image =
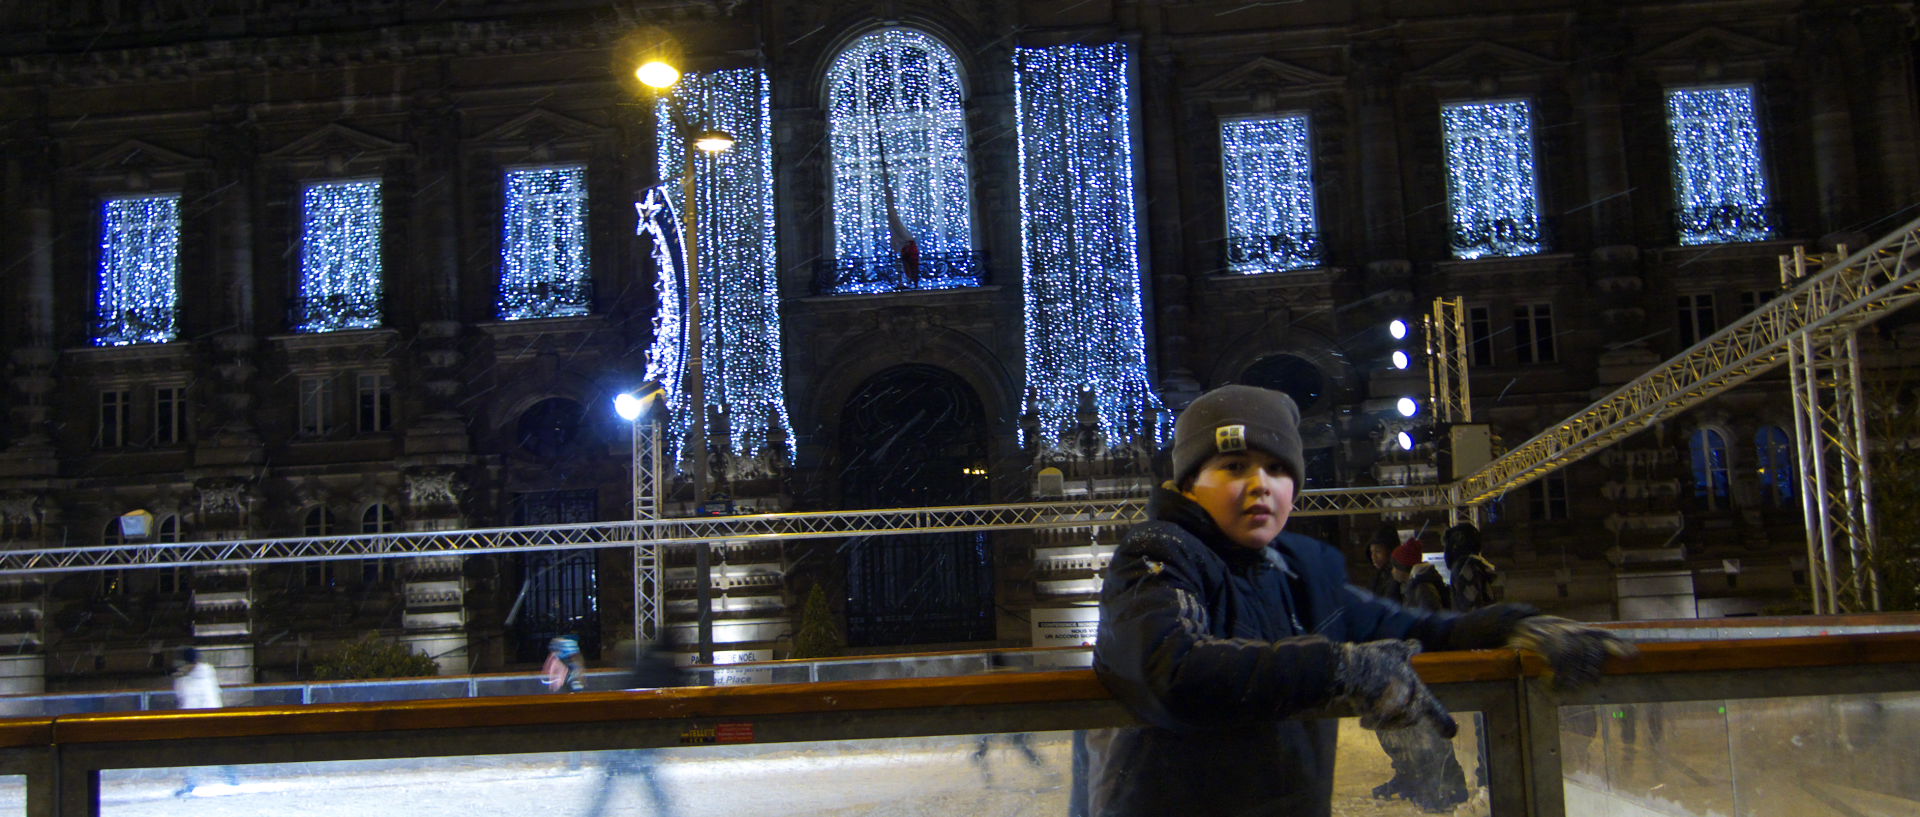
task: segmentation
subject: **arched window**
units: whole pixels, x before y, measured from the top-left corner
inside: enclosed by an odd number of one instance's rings
[[[1757,431],[1755,438],[1757,468],[1762,488],[1762,500],[1768,507],[1790,507],[1795,497],[1794,451],[1788,435],[1779,426],[1764,426]]]
[[[108,520],[103,530],[102,545],[118,545],[126,543],[119,518],[116,517]]]
[[[336,519],[334,514],[328,509],[322,506],[317,506],[312,508],[305,514],[303,525],[303,535],[310,536],[324,536],[333,533],[336,527]]]
[[[1726,444],[1721,432],[1709,429],[1699,429],[1690,436],[1689,449],[1695,496],[1704,508],[1710,510],[1722,509],[1729,506],[1730,486]]]
[[[832,195],[836,276],[829,292],[868,292],[965,286],[979,283],[977,266],[973,264],[966,126],[958,60],[948,48],[925,32],[888,28],[856,39],[835,58],[827,74],[833,186]]]
[[[393,513],[388,505],[376,503],[367,507],[362,516],[361,523],[361,532],[372,534],[392,532],[394,523]]]
[[[161,518],[156,524],[157,540],[161,542],[182,542],[182,530],[179,516],[170,514]]]

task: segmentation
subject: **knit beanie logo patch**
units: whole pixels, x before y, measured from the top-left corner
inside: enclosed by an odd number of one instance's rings
[[[1242,451],[1247,449],[1246,436],[1246,426],[1242,424],[1221,426],[1215,429],[1215,443],[1217,452],[1227,452]]]

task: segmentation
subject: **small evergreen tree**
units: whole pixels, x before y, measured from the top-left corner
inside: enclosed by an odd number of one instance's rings
[[[790,658],[822,658],[840,655],[842,644],[837,626],[829,607],[823,587],[816,583],[809,592],[799,626],[794,635]]]
[[[439,675],[439,667],[431,657],[412,650],[400,643],[383,639],[371,633],[317,659],[313,668],[313,679],[318,680],[350,680],[400,678]]]

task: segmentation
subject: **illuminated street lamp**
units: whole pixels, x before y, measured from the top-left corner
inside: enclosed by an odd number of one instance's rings
[[[662,474],[662,428],[665,412],[664,388],[657,381],[650,381],[638,389],[617,395],[614,400],[615,413],[629,423],[632,446],[632,493],[634,532],[634,638],[636,646],[659,640],[663,623],[659,545],[653,543],[654,528],[640,524],[660,519]]]
[[[669,112],[669,117],[686,147],[682,181],[685,206],[683,241],[686,269],[686,332],[688,347],[685,369],[685,379],[692,422],[693,504],[697,514],[707,500],[709,476],[702,306],[698,244],[697,161],[703,153],[712,158],[732,148],[738,140],[730,133],[711,129],[695,134]],[[695,549],[699,660],[704,663],[712,662],[711,544],[703,542]],[[635,76],[658,93],[676,85],[682,74],[666,63],[656,61],[641,65]]]

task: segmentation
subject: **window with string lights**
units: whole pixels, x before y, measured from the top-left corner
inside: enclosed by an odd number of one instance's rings
[[[1220,130],[1227,227],[1225,267],[1229,272],[1243,274],[1287,271],[1320,266],[1324,259],[1313,192],[1308,115],[1296,114],[1227,120],[1221,123]]]
[[[181,198],[179,193],[111,198],[103,204],[98,279],[91,336],[95,346],[114,346],[170,342],[178,336],[178,282]]]
[[[290,324],[295,332],[307,333],[372,328],[382,325],[383,272],[381,247],[382,191],[379,179],[327,180],[306,185],[302,196],[301,270],[299,293],[293,305]]]
[[[1527,100],[1455,102],[1442,107],[1450,215],[1449,238],[1454,257],[1463,260],[1530,255],[1545,252],[1547,245],[1538,191],[1531,105]]]
[[[1668,124],[1672,141],[1675,200],[1674,222],[1679,244],[1686,245],[1763,241],[1775,237],[1778,228],[1761,159],[1755,97],[1753,86],[1671,89],[1667,93]]]
[[[563,165],[511,169],[505,173],[505,192],[501,274],[497,315],[503,320],[578,316],[588,314],[592,301],[587,234],[588,203],[585,165]]]
[[[1134,119],[1131,55],[1125,43],[1015,49],[1016,134],[1019,154],[1026,399],[1022,410],[1037,422],[1032,440],[1023,428],[1023,443],[1062,452],[1074,450],[1083,392],[1097,411],[1100,436],[1110,448],[1136,442],[1152,447],[1165,427],[1165,410],[1147,379],[1136,170],[1132,152]]]
[[[887,29],[862,36],[836,55],[827,72],[832,178],[834,257],[815,270],[815,294],[869,293],[979,286],[984,282],[984,264],[973,249],[968,160],[968,145],[960,67],[952,51],[928,33],[909,29]]]

